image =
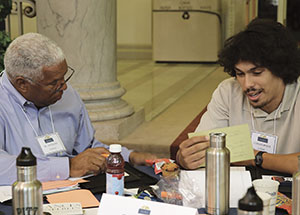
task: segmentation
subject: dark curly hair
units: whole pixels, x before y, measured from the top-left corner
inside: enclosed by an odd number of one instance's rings
[[[270,70],[272,74],[280,78],[287,84],[296,81],[300,74],[300,55],[297,46],[297,42],[291,33],[280,23],[267,19],[261,19],[257,18],[250,22],[246,28],[246,29],[231,37],[225,41],[224,47],[220,52],[218,56],[220,65],[224,67],[224,71],[235,77],[236,75],[234,68],[239,61],[247,61],[259,66],[264,67]]]

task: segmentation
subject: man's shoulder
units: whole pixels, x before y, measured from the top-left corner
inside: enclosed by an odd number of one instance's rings
[[[241,92],[241,87],[239,83],[238,83],[234,77],[232,77],[227,79],[226,79],[221,82],[218,87],[218,90],[224,93],[232,93],[237,94],[235,93],[240,94]]]
[[[57,107],[58,108],[65,108],[69,109],[70,108],[72,109],[77,108],[81,109],[83,104],[82,99],[81,99],[79,94],[72,86],[68,84],[68,88],[64,91],[62,98],[53,105]]]
[[[63,99],[66,99],[72,97],[73,100],[75,98],[80,99],[79,93],[69,84],[68,85],[68,86],[66,90],[64,91],[63,95]]]
[[[240,87],[240,86],[236,80],[236,79],[235,77],[231,77],[229,78],[228,78],[224,80],[220,83],[220,86],[229,87]]]
[[[298,84],[296,85],[300,85],[300,75],[297,79],[296,83]]]

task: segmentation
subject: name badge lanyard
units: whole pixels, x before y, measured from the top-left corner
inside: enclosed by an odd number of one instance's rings
[[[51,123],[53,132],[54,133],[50,134],[39,136],[37,132],[33,126],[31,122],[23,108],[20,106],[22,111],[24,114],[27,120],[34,132],[36,136],[36,138],[40,145],[45,155],[54,154],[54,153],[58,153],[62,154],[62,152],[66,151],[66,149],[59,136],[57,132],[55,132],[54,123],[51,110],[49,106],[48,106],[50,118]]]
[[[278,113],[279,110],[282,104],[281,102],[277,109],[278,110],[276,110],[273,122],[273,135],[268,134],[261,132],[256,131],[254,121],[252,107],[249,102],[249,99],[248,102],[248,106],[250,107],[252,128],[254,130],[252,133],[252,140],[253,148],[257,150],[269,152],[267,153],[276,153],[277,144],[278,138],[276,135],[276,121]]]

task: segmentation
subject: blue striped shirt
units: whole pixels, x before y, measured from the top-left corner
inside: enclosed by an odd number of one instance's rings
[[[94,129],[90,120],[85,106],[77,92],[70,86],[65,90],[61,99],[54,104],[50,106],[55,130],[59,135],[67,151],[61,154],[54,154],[45,156],[36,138],[35,130],[39,136],[51,133],[53,132],[49,109],[48,107],[37,109],[33,103],[25,99],[13,86],[10,82],[5,71],[0,80],[0,185],[11,185],[16,179],[16,159],[20,152],[22,147],[30,147],[32,152],[37,158],[37,175],[39,180],[45,181],[61,179],[65,179],[69,177],[69,158],[72,157],[90,147],[103,147],[108,148],[108,146],[98,141],[94,137]],[[122,154],[125,160],[128,161],[131,150],[123,147]]]

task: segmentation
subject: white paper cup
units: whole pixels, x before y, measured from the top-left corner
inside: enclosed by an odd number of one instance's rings
[[[262,199],[263,203],[263,215],[269,215],[270,204],[271,196],[267,193],[262,192],[258,191],[257,190],[257,195]]]
[[[259,192],[267,193],[271,196],[269,210],[269,215],[273,215],[275,214],[276,206],[277,193],[278,191],[279,183],[280,182],[269,179],[257,179],[252,182],[252,183],[256,191]]]

